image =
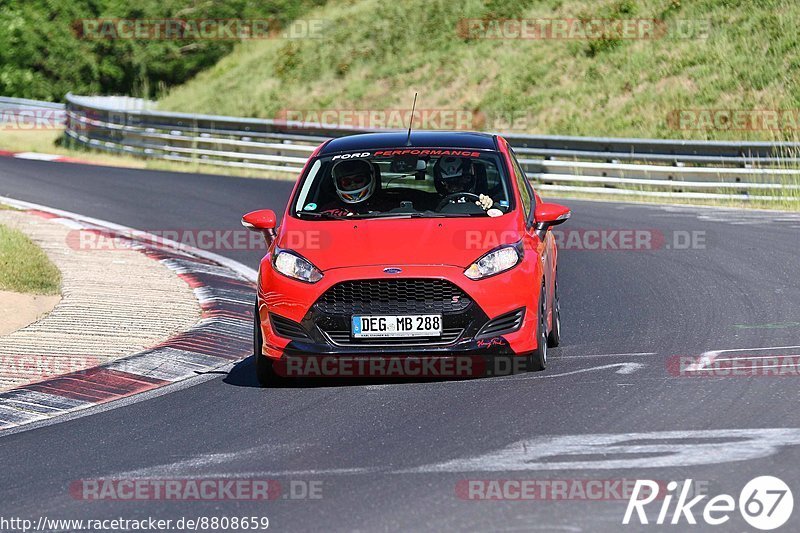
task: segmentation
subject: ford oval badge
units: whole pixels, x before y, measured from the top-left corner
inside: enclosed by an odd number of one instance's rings
[[[401,268],[393,267],[388,267],[390,268],[385,268],[384,267],[383,272],[389,274],[397,274],[403,271],[402,270]]]

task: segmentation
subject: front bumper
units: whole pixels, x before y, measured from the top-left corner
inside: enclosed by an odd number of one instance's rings
[[[322,280],[312,285],[287,278],[274,272],[266,259],[261,265],[259,289],[259,314],[264,342],[261,353],[271,358],[308,355],[397,356],[407,355],[445,356],[521,355],[536,349],[536,319],[541,273],[538,265],[523,261],[513,269],[490,278],[474,281],[464,277],[462,268],[450,266],[403,266],[401,275],[388,275],[382,271],[387,265],[332,269],[325,272]],[[320,298],[337,284],[354,280],[445,280],[459,289],[469,298],[469,306],[454,309],[447,307],[442,311],[443,333],[442,338],[362,341],[351,339],[349,334],[351,311],[321,305]],[[489,321],[518,312],[519,320],[515,331],[484,331]]]

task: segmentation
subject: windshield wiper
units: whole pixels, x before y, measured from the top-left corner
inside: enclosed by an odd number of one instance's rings
[[[349,219],[354,217],[350,216],[346,216],[336,215],[331,213],[321,212],[314,212],[300,211],[295,214],[301,218],[304,217],[315,218],[337,220],[344,220]]]
[[[387,218],[459,218],[466,217],[485,216],[485,213],[441,213],[432,211],[412,212],[378,212],[376,211],[358,214],[357,213],[347,216],[324,212],[313,212],[301,211],[295,213],[299,217],[303,217],[334,220],[347,220],[360,219]]]
[[[423,213],[415,212],[411,213],[407,212],[367,212],[369,213],[355,214],[350,218],[368,219],[375,218],[418,218],[423,216]]]
[[[380,212],[357,214],[347,218],[410,218],[451,218],[477,216],[484,216],[486,213],[440,213],[432,211],[424,211],[422,212]]]

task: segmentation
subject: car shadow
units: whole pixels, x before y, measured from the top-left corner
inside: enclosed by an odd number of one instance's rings
[[[399,378],[383,378],[369,377],[347,378],[338,377],[332,378],[328,377],[312,378],[294,378],[286,382],[275,385],[269,388],[291,389],[300,388],[326,388],[361,387],[373,385],[421,384],[482,379],[487,379],[486,376],[462,378],[455,377]],[[240,387],[246,387],[261,388],[256,376],[255,365],[255,359],[253,355],[236,363],[222,380],[224,384]]]
[[[223,383],[230,385],[241,387],[252,387],[259,388],[260,386],[256,377],[255,370],[255,359],[252,355],[235,364],[233,367],[223,379]]]

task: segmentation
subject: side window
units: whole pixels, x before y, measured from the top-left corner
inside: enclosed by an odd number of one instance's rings
[[[513,152],[511,152],[511,157],[514,167],[514,171],[516,178],[525,213],[529,216],[531,212],[532,197],[528,180],[525,173],[522,169]]]

